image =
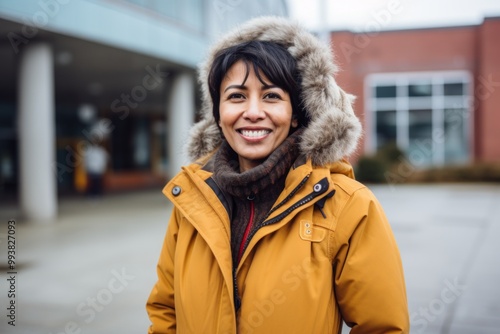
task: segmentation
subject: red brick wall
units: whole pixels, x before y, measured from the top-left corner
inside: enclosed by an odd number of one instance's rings
[[[356,113],[364,123],[364,81],[366,76],[372,73],[461,70],[469,71],[474,77],[475,89],[474,93],[477,100],[480,81],[492,81],[499,84],[488,85],[489,89],[494,91],[475,105],[474,118],[475,129],[471,129],[476,137],[473,141],[476,160],[500,160],[500,114],[496,109],[500,102],[500,45],[499,41],[500,31],[500,18],[486,20],[482,26],[476,26],[407,30],[365,33],[355,33],[344,31],[332,32],[331,39],[334,54],[340,68],[336,80],[342,88],[358,97],[355,107]],[[360,145],[358,156],[363,153],[364,141]],[[363,140],[370,138],[367,132]]]
[[[480,42],[478,50],[478,74],[475,79],[476,83],[476,88],[474,94],[476,105],[476,112],[478,116],[476,120],[475,132],[478,139],[476,145],[476,159],[483,161],[500,161],[500,57],[500,18],[494,19],[486,19],[483,24],[478,29],[478,38]]]
[[[341,45],[350,52],[353,45],[353,34],[349,32],[340,32],[332,34],[331,38],[334,55],[339,68],[336,78],[337,83],[347,92],[356,96],[356,101],[354,106],[355,112],[362,122],[364,132],[366,131],[365,120],[363,116],[364,111],[363,90],[363,85],[364,75],[361,75],[355,70],[357,66],[357,58],[353,56],[351,57],[347,57],[340,51],[339,46]],[[355,162],[359,156],[363,153],[364,141],[366,137],[366,133],[362,138],[357,152],[351,157],[351,161]]]

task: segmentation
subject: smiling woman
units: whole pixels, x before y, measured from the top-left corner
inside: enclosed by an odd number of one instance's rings
[[[256,63],[250,63],[251,60],[239,60],[230,67],[220,85],[219,119],[218,123],[226,140],[238,155],[241,172],[245,171],[257,166],[275,150],[288,136],[291,129],[297,128],[299,122],[295,116],[292,120],[292,105],[290,94],[284,89],[269,80]],[[266,43],[251,42],[245,46],[245,49],[259,51],[263,54],[269,54],[270,50],[279,49],[278,45]],[[233,52],[228,51],[221,54],[216,60],[224,62]],[[285,54],[286,50],[282,48],[281,52]],[[273,69],[266,68],[268,73]]]
[[[351,165],[343,158],[355,149],[360,132],[360,124],[353,112],[350,97],[334,81],[335,68],[329,49],[300,26],[280,18],[260,18],[243,25],[217,43],[200,71],[203,94],[203,119],[192,128],[189,150],[194,161],[169,182],[163,192],[175,204],[158,265],[158,280],[149,297],[147,308],[151,322],[150,333],[340,333],[343,321],[353,328],[352,333],[407,333],[409,327],[404,278],[398,248],[380,204],[368,189],[354,180]]]

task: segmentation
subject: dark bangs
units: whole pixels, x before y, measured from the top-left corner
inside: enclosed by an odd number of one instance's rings
[[[292,107],[293,118],[298,120],[299,125],[307,126],[308,120],[301,102],[301,79],[296,66],[296,61],[286,49],[286,48],[276,43],[264,41],[250,41],[227,48],[222,50],[216,55],[208,76],[208,80],[209,90],[213,104],[213,115],[218,125],[220,118],[219,109],[221,83],[229,70],[235,63],[241,60],[247,65],[247,71],[244,83],[249,74],[251,65],[255,73],[259,80],[264,84],[266,83],[261,76],[263,73],[271,83],[286,91],[290,96]]]

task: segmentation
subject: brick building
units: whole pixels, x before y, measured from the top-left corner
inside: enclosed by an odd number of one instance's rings
[[[345,31],[333,31],[330,36],[340,69],[336,80],[345,90],[357,96],[355,109],[363,124],[365,133],[358,155],[371,154],[385,145],[396,143],[417,167],[457,164],[473,162],[500,162],[500,77],[500,16],[484,19],[481,25],[389,31],[376,31],[360,33]]]

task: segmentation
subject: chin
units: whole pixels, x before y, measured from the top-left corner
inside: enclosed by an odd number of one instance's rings
[[[242,158],[249,161],[255,161],[260,162],[266,159],[270,154],[263,153],[261,154],[246,154],[238,155]]]

